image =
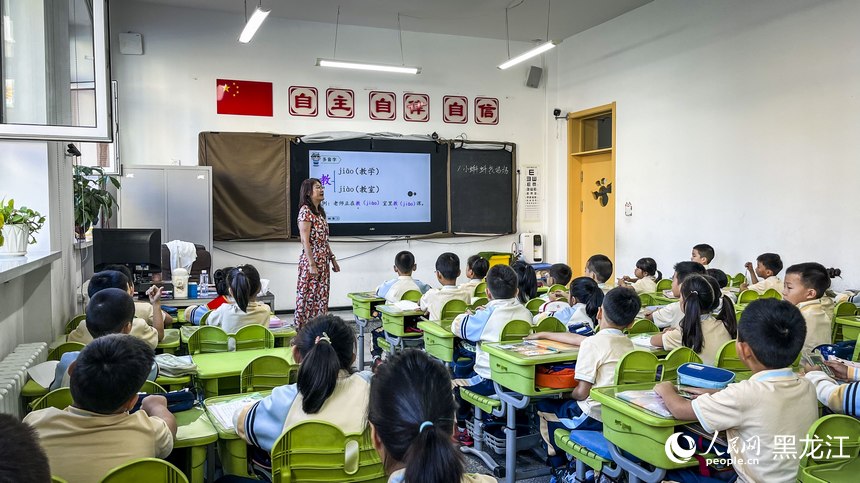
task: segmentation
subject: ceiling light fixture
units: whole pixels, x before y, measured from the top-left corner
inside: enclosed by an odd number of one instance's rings
[[[505,8],[505,19],[508,54],[509,59],[498,66],[498,69],[505,70],[526,60],[541,54],[555,47],[559,43],[553,40],[549,40],[550,15],[551,9],[551,0],[548,0],[547,15],[547,28],[546,37],[547,41],[513,58],[510,57],[510,40],[508,18],[508,11],[512,8],[519,6],[522,2],[512,7]]]
[[[270,13],[270,10],[263,9],[260,2],[249,19],[247,16],[247,0],[245,0],[245,8],[246,24],[239,37],[238,41],[242,43],[249,43],[252,39],[259,28]]]

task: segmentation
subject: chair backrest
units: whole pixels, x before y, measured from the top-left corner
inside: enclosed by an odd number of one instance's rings
[[[202,315],[200,321],[198,325],[202,326],[206,326],[208,323],[208,319],[213,311],[209,310]],[[187,321],[190,322],[192,321]]]
[[[80,314],[75,316],[71,319],[67,323],[65,327],[65,334],[69,334],[77,328],[81,321],[85,320],[87,314]]]
[[[101,483],[121,483],[136,482],[159,483],[188,483],[188,480],[181,470],[169,462],[156,458],[142,458],[117,467],[111,470],[101,481]]]
[[[467,308],[466,302],[456,299],[452,299],[445,303],[443,307],[441,312],[441,316],[442,320],[453,320],[457,316],[465,312]]]
[[[656,304],[653,297],[649,294],[645,293],[640,293],[639,296],[642,308],[643,307],[647,307],[656,305]]]
[[[148,381],[147,379],[144,383],[139,392],[147,394],[155,394],[162,395],[168,393],[162,386],[157,383],[153,381]]]
[[[772,288],[765,290],[765,292],[758,298],[765,299],[773,299],[782,300],[782,294],[778,291]]]
[[[642,350],[634,350],[624,355],[617,363],[615,375],[615,385],[621,385],[656,381],[659,362],[657,358],[653,353]]]
[[[525,306],[533,315],[537,315],[541,306],[547,301],[539,298],[535,298],[528,301]]]
[[[64,479],[58,476],[52,476],[51,481],[53,483],[66,483],[68,482]]]
[[[80,351],[84,348],[84,344],[76,342],[66,342],[59,345],[50,351],[47,357],[47,360],[60,360],[63,354],[69,352]]]
[[[662,292],[662,291],[671,289],[672,285],[672,280],[671,278],[669,279],[662,279],[657,282],[656,286],[656,290]]]
[[[219,327],[213,326],[202,326],[191,335],[188,341],[188,350],[190,355],[201,353],[224,352],[228,352],[228,334]]]
[[[69,387],[61,387],[50,392],[38,399],[34,401],[30,404],[30,409],[35,410],[44,409],[49,407],[53,407],[61,410],[71,405],[73,401]]]
[[[736,340],[730,340],[722,345],[718,351],[716,357],[716,366],[722,368],[734,371],[747,371],[749,370],[740,359],[737,353]]]
[[[406,300],[416,302],[420,301],[422,295],[420,291],[416,290],[408,290],[402,295],[401,300]]]
[[[520,341],[525,337],[530,334],[532,330],[532,326],[529,322],[521,320],[514,320],[507,322],[501,332],[500,339],[502,341]]]
[[[287,361],[280,357],[269,355],[262,355],[249,362],[242,371],[240,379],[240,393],[270,390],[280,386],[289,384],[295,382],[297,373],[297,369],[292,367]]]
[[[558,319],[554,317],[550,316],[540,321],[534,329],[534,332],[567,332],[567,326]]]
[[[738,273],[733,276],[727,276],[728,280],[728,287],[738,287],[746,281],[745,275],[742,273]]]
[[[749,303],[756,300],[760,298],[759,294],[752,290],[744,290],[739,294],[738,299],[738,303],[741,304]]]
[[[240,328],[235,334],[236,350],[246,350],[274,348],[274,335],[264,326],[255,324],[251,324]]]
[[[481,281],[483,282],[480,282],[476,285],[474,290],[473,295],[477,297],[486,297],[486,290],[487,286],[486,282]]]
[[[651,321],[646,319],[636,319],[628,328],[624,330],[625,333],[630,334],[656,333],[660,331],[657,326]]]
[[[473,309],[486,305],[489,301],[488,298],[484,297],[478,297],[469,307]]]
[[[690,362],[702,363],[701,358],[691,348],[681,346],[671,351],[662,362],[661,381],[668,381],[677,379],[677,370],[680,365]]]
[[[848,301],[844,301],[837,304],[834,309],[834,316],[853,316],[857,314],[857,306],[853,303]]]
[[[552,292],[559,291],[567,292],[568,290],[569,289],[565,286],[561,284],[555,284],[551,286],[550,286],[548,290],[548,292]]]
[[[803,455],[800,460],[801,475],[803,469],[808,467],[831,462],[846,461],[857,457],[860,452],[860,420],[846,415],[831,414],[823,417],[814,422],[807,434],[806,442],[798,442],[798,451],[803,450]],[[818,446],[817,451],[813,445]],[[803,445],[809,445],[805,449]]]
[[[275,443],[271,452],[272,476],[272,483],[282,483],[303,481],[326,482],[387,482],[381,459],[372,444],[369,427],[363,433],[346,435],[338,428],[327,422],[310,420],[299,423],[287,430]]]

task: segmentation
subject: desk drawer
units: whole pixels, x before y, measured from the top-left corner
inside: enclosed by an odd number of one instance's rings
[[[446,337],[435,335],[425,331],[423,335],[425,350],[428,354],[445,362],[453,362],[454,347],[455,341],[453,334],[449,337]]]
[[[675,469],[698,465],[694,458],[689,464],[680,464],[674,463],[668,459],[665,449],[666,442],[672,434],[676,432],[675,427],[656,427],[647,425],[628,415],[602,404],[601,411],[605,437],[621,449],[646,462],[660,468]]]
[[[369,320],[373,319],[372,312],[372,303],[368,302],[360,302],[353,299],[352,304],[353,314],[359,318],[365,320]]]
[[[506,388],[521,394],[531,394],[535,392],[535,366],[531,365],[517,365],[495,356],[491,354],[490,359],[491,379]]]

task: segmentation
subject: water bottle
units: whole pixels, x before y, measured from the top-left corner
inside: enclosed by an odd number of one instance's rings
[[[207,297],[209,293],[209,278],[208,274],[206,270],[202,270],[199,279],[198,289],[198,293],[200,297]]]

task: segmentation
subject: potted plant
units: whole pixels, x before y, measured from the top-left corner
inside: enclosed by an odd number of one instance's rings
[[[0,254],[11,256],[21,256],[26,255],[28,245],[36,242],[35,235],[43,226],[46,218],[39,213],[25,206],[15,207],[14,200],[10,199],[7,203],[4,199],[0,204],[0,220],[3,220],[0,230]]]
[[[120,188],[120,182],[117,176],[109,175],[104,172],[103,168],[78,165],[75,165],[73,174],[75,230],[78,238],[83,239],[87,230],[99,221],[101,215],[107,219],[113,216],[117,201],[113,194],[107,190],[108,181],[116,188]]]

